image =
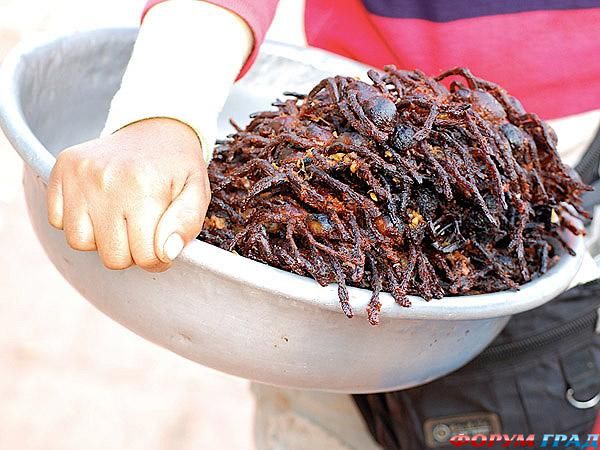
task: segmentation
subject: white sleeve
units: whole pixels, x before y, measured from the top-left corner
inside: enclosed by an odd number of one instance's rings
[[[176,119],[190,126],[198,135],[206,162],[211,158],[215,139],[217,118],[239,71],[250,53],[253,45],[253,35],[247,24],[237,15],[223,8],[198,0],[169,0],[153,7],[146,15],[120,88],[112,101],[103,135],[112,133],[130,124],[146,119],[159,117]]]

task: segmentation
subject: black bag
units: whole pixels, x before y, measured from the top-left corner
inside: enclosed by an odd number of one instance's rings
[[[355,395],[354,398],[374,438],[387,450],[456,449],[449,441],[456,434],[519,434],[540,436],[545,433],[582,434],[590,432],[597,414],[600,401],[600,280],[596,280],[572,289],[539,308],[514,316],[503,331],[489,347],[475,359],[454,373],[424,385],[406,390],[379,394]]]

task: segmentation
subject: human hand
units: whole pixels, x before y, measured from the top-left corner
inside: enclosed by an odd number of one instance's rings
[[[199,234],[210,200],[210,188],[205,164],[197,135],[190,127],[177,120],[158,118],[144,120],[130,125],[111,135],[68,148],[60,153],[48,183],[48,218],[51,225],[64,231],[67,242],[73,249],[85,251],[97,250],[105,266],[110,269],[124,269],[134,264],[153,272],[166,270],[185,245]]]

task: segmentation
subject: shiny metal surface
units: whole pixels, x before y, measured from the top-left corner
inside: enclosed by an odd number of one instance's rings
[[[353,320],[346,319],[339,308],[336,286],[321,287],[313,280],[275,269],[195,240],[188,246],[169,272],[154,275],[135,268],[117,272],[104,269],[95,254],[69,250],[62,234],[46,224],[45,184],[57,153],[65,147],[99,135],[112,96],[117,89],[135,38],[135,29],[95,30],[19,48],[5,62],[0,72],[0,122],[7,136],[26,163],[24,184],[31,220],[42,245],[61,274],[102,312],[145,338],[194,361],[225,372],[261,382],[291,387],[346,392],[372,392],[403,388],[426,382],[456,369],[477,355],[502,329],[511,315],[539,306],[566,289],[580,266],[584,242],[569,235],[565,237],[577,248],[578,257],[564,256],[548,274],[514,292],[449,298],[428,302],[414,297],[412,308],[400,308],[388,294],[383,295],[382,320],[378,327],[369,326],[364,313],[371,292],[350,287],[351,303],[357,314]],[[223,136],[232,130],[225,124],[229,116],[244,124],[248,113],[270,107],[269,102],[285,90],[305,91],[325,76],[337,73],[364,76],[364,67],[325,52],[267,43],[251,73],[234,88],[219,122]]]

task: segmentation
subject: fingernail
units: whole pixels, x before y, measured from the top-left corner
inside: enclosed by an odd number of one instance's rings
[[[167,239],[163,248],[165,256],[172,261],[178,257],[184,247],[184,242],[181,236],[177,233],[173,233]]]

